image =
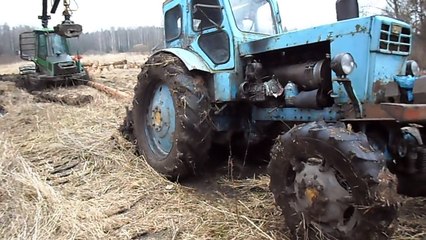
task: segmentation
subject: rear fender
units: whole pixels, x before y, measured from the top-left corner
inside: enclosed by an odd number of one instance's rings
[[[185,65],[189,71],[196,70],[202,71],[204,72],[213,73],[213,70],[211,70],[203,59],[197,54],[191,51],[183,49],[177,48],[166,48],[168,49],[163,49],[155,53],[156,54],[164,52],[165,53],[170,53],[174,55],[180,59]]]

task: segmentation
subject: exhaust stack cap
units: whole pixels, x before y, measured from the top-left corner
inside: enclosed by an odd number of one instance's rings
[[[359,16],[359,8],[358,1],[356,0],[337,0],[336,3],[336,9],[337,21],[340,21],[353,18],[358,18]]]

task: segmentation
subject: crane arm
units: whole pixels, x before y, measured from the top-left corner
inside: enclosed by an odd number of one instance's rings
[[[47,28],[48,26],[48,22],[51,18],[50,15],[47,14],[48,4],[47,0],[43,0],[42,3],[42,15],[38,17],[42,22],[42,26],[43,28]],[[54,0],[57,1],[61,1],[59,0]]]
[[[82,32],[82,25],[76,24],[70,20],[71,14],[70,5],[68,0],[63,0],[65,10],[63,11],[63,15],[66,19],[61,23],[54,27],[54,31],[59,35],[68,38],[78,37]],[[42,28],[48,28],[48,21],[52,18],[48,13],[48,0],[42,0],[42,15],[38,17],[42,22]],[[55,14],[60,4],[61,0],[54,0],[52,6],[50,13]]]
[[[55,14],[60,2],[60,0],[54,0],[51,11],[50,13]]]

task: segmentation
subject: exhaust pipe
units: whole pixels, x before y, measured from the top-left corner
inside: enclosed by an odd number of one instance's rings
[[[353,18],[358,18],[359,16],[359,8],[358,1],[356,0],[337,0],[336,3],[336,9],[337,21],[340,21]]]

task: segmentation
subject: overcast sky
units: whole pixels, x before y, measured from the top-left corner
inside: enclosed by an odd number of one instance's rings
[[[82,24],[85,32],[116,27],[159,26],[162,24],[162,12],[161,8],[163,0],[121,0],[117,1],[109,0],[71,0],[72,8],[78,10],[73,13],[72,20],[77,23]],[[289,29],[302,28],[335,21],[335,4],[336,0],[279,0],[284,25]],[[41,23],[37,18],[41,13],[41,6],[42,0],[16,0],[12,1],[0,0],[0,24],[7,23],[12,26],[19,25],[27,25],[39,27]],[[384,8],[386,0],[359,0],[361,10],[371,14],[378,13],[380,8]],[[55,15],[50,22],[50,27],[58,24],[62,19],[61,13],[63,9],[61,5]],[[50,5],[51,0],[48,0]]]

